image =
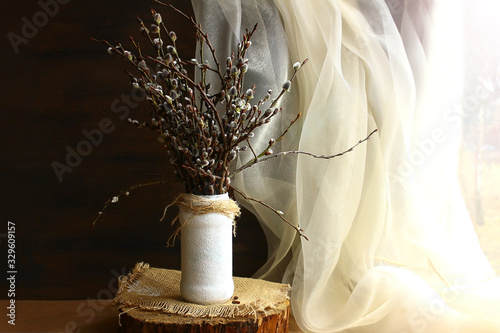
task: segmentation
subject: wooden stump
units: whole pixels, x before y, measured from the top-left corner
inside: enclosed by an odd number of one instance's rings
[[[215,333],[230,332],[255,333],[274,332],[279,333],[284,332],[288,332],[290,309],[290,302],[287,300],[276,304],[275,309],[253,315],[243,317],[223,318],[199,318],[138,309],[134,309],[129,311],[120,313],[120,333],[164,333],[169,332],[182,333],[186,332],[193,333]]]
[[[223,304],[202,305],[186,302],[180,294],[181,271],[149,267],[148,264],[138,263],[134,269],[128,276],[120,280],[120,288],[113,302],[114,307],[120,312],[120,333],[154,333],[177,332],[205,333],[226,332],[260,333],[269,332],[288,332],[290,312],[290,302],[288,296],[290,289],[289,285],[271,282],[257,279],[234,277],[234,293],[232,298]]]

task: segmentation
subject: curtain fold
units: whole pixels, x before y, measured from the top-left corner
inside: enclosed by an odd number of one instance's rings
[[[278,92],[291,73],[291,64],[309,58],[283,103],[284,112],[256,135],[252,144],[256,149],[265,147],[270,138],[277,138],[299,111],[303,116],[275,150],[297,149],[317,154],[334,154],[346,150],[378,127],[377,135],[347,154],[328,161],[293,155],[259,164],[235,177],[233,184],[248,195],[259,199],[286,213],[286,218],[303,228],[310,241],[303,239],[266,208],[250,202],[242,203],[259,218],[269,244],[269,261],[257,272],[256,277],[292,283],[292,312],[301,329],[310,332],[500,332],[500,283],[480,248],[458,187],[456,169],[460,127],[447,116],[447,108],[460,101],[462,75],[460,34],[462,17],[460,1],[326,0],[248,0],[242,1],[192,0],[196,17],[208,33],[221,59],[228,56],[245,30],[259,23],[248,57],[250,61],[246,84],[257,84],[257,100],[269,89]],[[252,156],[241,154],[239,158],[242,163]]]

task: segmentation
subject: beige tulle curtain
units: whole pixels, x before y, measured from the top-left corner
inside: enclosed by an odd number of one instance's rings
[[[305,156],[289,155],[260,164],[239,174],[232,183],[250,196],[264,201],[285,212],[287,218],[304,229],[309,241],[301,238],[272,212],[253,202],[244,203],[259,219],[265,231],[269,246],[269,260],[255,276],[290,283],[293,316],[304,332],[500,332],[500,283],[480,248],[457,184],[457,155],[461,132],[456,117],[450,118],[449,107],[460,101],[462,84],[461,34],[462,10],[460,1],[374,0],[283,0],[193,1],[196,17],[207,31],[222,60],[228,55],[246,28],[259,24],[248,58],[250,69],[245,83],[257,85],[257,99],[270,89],[277,92],[289,76],[294,62],[309,58],[283,104],[284,112],[258,134],[251,143],[257,149],[279,135],[299,111],[303,117],[275,150],[297,149],[318,154],[333,154],[346,150],[377,127],[378,133],[352,152],[331,160],[320,160]],[[242,163],[252,155],[239,155]]]

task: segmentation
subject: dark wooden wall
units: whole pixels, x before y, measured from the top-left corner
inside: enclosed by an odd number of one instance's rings
[[[122,120],[116,110],[142,112],[141,107],[127,106],[121,95],[130,95],[130,87],[125,74],[126,65],[115,57],[108,55],[104,46],[89,41],[94,37],[127,43],[129,35],[139,36],[136,14],[146,20],[150,18],[149,10],[152,6],[163,13],[164,19],[176,32],[181,41],[180,52],[190,59],[194,53],[194,33],[189,24],[178,15],[149,0],[140,1],[14,0],[0,2],[0,71],[1,75],[0,108],[1,161],[0,168],[0,259],[3,277],[7,253],[6,238],[8,220],[16,224],[16,299],[64,299],[105,298],[115,287],[116,275],[125,273],[141,260],[157,267],[180,268],[179,244],[173,248],[164,247],[172,230],[169,223],[177,211],[170,210],[165,222],[159,222],[164,207],[182,188],[172,176],[167,157],[154,134],[146,130],[139,130]],[[234,275],[250,276],[264,263],[267,252],[265,238],[256,220],[248,212],[244,212],[234,246]],[[139,189],[109,209],[92,230],[91,224],[105,201],[116,192],[133,184],[167,179],[168,184]],[[59,180],[53,168],[54,162],[68,166],[67,151],[79,149],[87,155],[70,161],[71,172],[64,172]],[[84,132],[98,129],[103,119],[108,119],[100,143],[90,146]],[[191,13],[190,2],[181,0],[172,2],[187,13]],[[6,283],[1,282],[0,298],[6,298]],[[43,3],[52,5],[42,9]],[[29,27],[33,22],[35,29]]]

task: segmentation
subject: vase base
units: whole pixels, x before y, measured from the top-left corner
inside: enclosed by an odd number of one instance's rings
[[[208,288],[204,287],[198,288],[191,286],[184,286],[181,280],[181,296],[186,302],[203,305],[212,305],[225,303],[233,297],[234,289],[234,284],[232,280],[229,281],[218,288]]]

